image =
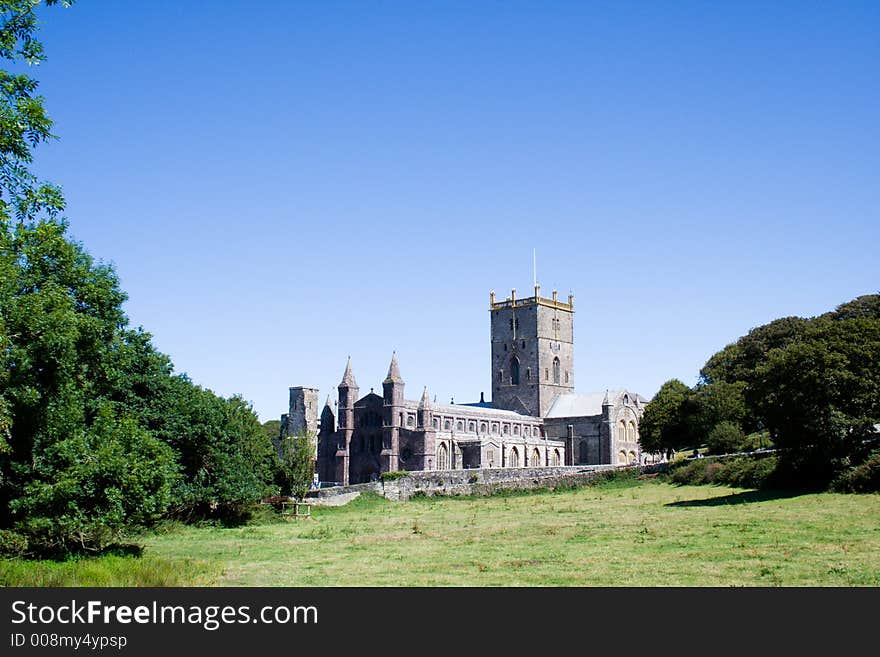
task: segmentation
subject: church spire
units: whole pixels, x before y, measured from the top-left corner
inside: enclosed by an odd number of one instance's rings
[[[400,373],[398,362],[396,356],[396,351],[393,353],[387,376],[383,383],[404,383]]]
[[[427,387],[425,387],[418,408],[421,409],[426,409],[431,407],[431,403],[427,391]]]
[[[357,385],[352,372],[351,363],[351,359],[349,355],[343,377],[340,386],[357,387]]]

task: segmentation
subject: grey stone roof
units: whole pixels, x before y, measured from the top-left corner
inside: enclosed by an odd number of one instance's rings
[[[396,352],[393,352],[392,357],[387,376],[383,383],[404,383],[400,373],[398,362],[396,356]]]
[[[547,414],[547,418],[568,417],[585,417],[601,415],[603,403],[609,403],[616,405],[622,403],[623,395],[627,394],[640,405],[647,403],[646,399],[640,395],[624,390],[612,390],[604,392],[580,393],[562,393],[556,397]]]
[[[354,378],[351,366],[351,360],[349,356],[346,366],[345,370],[340,386],[357,387],[357,384]]]

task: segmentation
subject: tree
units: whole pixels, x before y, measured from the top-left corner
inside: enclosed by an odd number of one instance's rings
[[[738,424],[728,421],[721,421],[714,426],[708,433],[706,441],[710,452],[713,454],[722,454],[740,451],[745,443],[745,436],[742,430]]]
[[[683,418],[682,407],[691,393],[691,389],[678,379],[672,379],[663,384],[660,389],[646,407],[639,426],[640,443],[644,451],[665,451],[671,449],[678,449],[688,445],[688,432]]]
[[[747,391],[747,399],[764,420],[774,442],[782,453],[781,462],[803,480],[815,483],[825,483],[845,468],[858,463],[865,458],[874,425],[880,422],[880,319],[859,317],[838,320],[822,318],[813,321],[799,341],[770,351],[766,359],[756,367],[754,381]]]
[[[315,469],[315,448],[312,435],[307,431],[302,431],[296,435],[281,439],[278,460],[279,479],[282,486],[282,492],[288,491],[291,496],[298,499],[303,499],[309,491],[313,481]]]

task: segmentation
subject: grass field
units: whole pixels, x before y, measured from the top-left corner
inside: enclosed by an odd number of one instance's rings
[[[180,566],[176,582],[172,574],[166,584],[203,584],[269,586],[683,586],[833,586],[880,585],[880,495],[792,494],[752,491],[711,486],[675,486],[655,481],[623,481],[563,492],[543,492],[476,498],[422,498],[399,504],[369,495],[340,508],[315,508],[313,518],[230,529],[182,527],[146,537],[143,561]],[[9,576],[8,563],[0,565],[0,581],[15,585],[20,576]],[[112,576],[96,585],[111,585]],[[130,574],[120,584],[132,584]]]

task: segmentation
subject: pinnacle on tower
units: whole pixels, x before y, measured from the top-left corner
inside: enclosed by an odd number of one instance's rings
[[[606,391],[602,404],[603,406],[607,406],[611,405],[609,398],[609,392],[607,388]]]
[[[396,356],[396,351],[393,353],[387,376],[383,383],[404,383],[400,373],[398,362]]]
[[[431,405],[427,390],[427,387],[425,387],[418,408],[423,409],[429,408]]]
[[[357,387],[357,385],[352,372],[351,363],[351,359],[349,356],[348,358],[346,366],[342,380],[339,386]]]

